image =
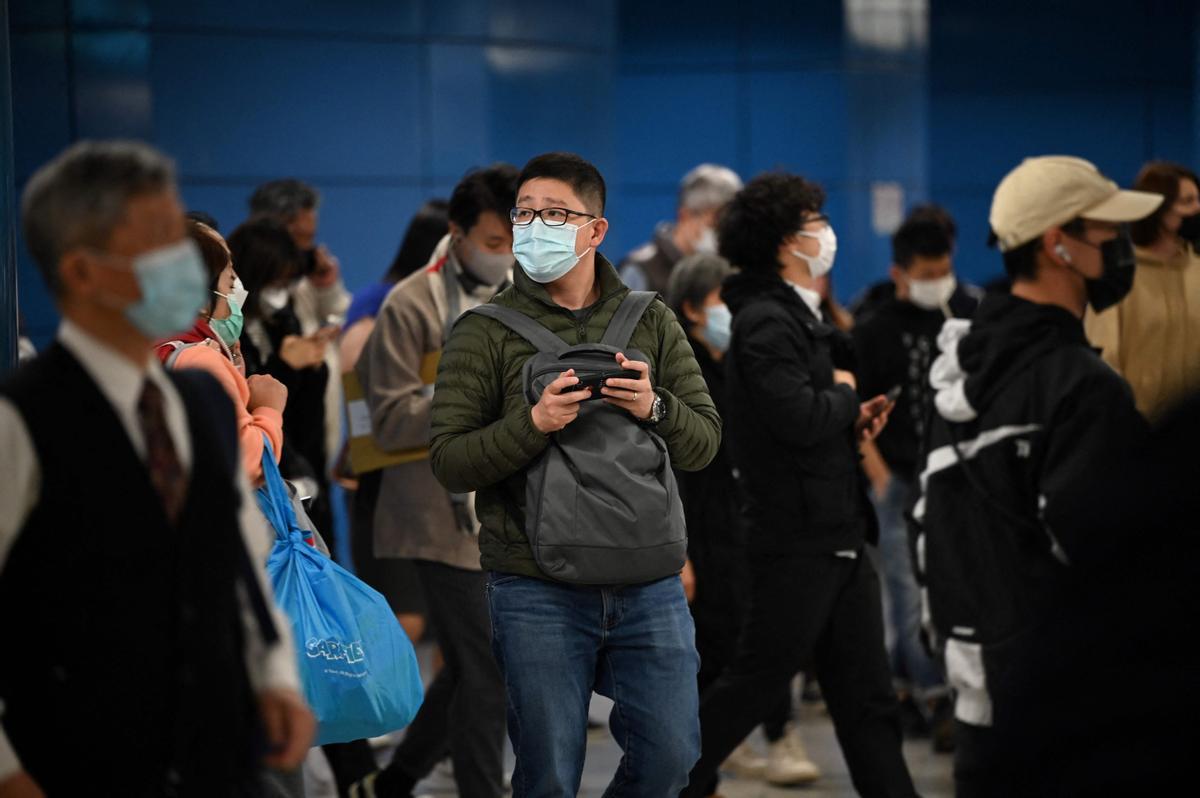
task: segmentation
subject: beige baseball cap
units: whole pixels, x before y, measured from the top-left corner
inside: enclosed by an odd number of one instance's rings
[[[1001,251],[1009,251],[1032,240],[1047,230],[1080,217],[1104,222],[1132,222],[1148,216],[1163,202],[1163,196],[1156,193],[1120,189],[1117,184],[1107,178],[1089,161],[1072,156],[1042,156],[1028,158],[1004,177],[994,193],[989,220]]]

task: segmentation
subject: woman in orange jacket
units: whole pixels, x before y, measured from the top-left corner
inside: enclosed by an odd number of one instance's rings
[[[239,341],[246,294],[234,270],[229,249],[221,235],[208,225],[188,219],[188,234],[199,247],[210,276],[211,301],[202,311],[192,330],[160,344],[157,351],[165,366],[174,369],[200,369],[208,372],[218,380],[235,404],[243,468],[253,486],[261,485],[264,436],[270,441],[277,463],[283,446],[283,413],[287,400],[287,388],[269,375],[245,376]]]

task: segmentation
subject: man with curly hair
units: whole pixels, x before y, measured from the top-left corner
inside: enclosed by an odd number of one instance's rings
[[[884,395],[862,402],[856,390],[850,341],[822,317],[816,281],[831,271],[837,239],[822,209],[825,194],[819,186],[793,174],[773,173],[754,178],[728,205],[719,224],[720,253],[741,271],[725,281],[722,296],[733,314],[732,339],[725,358],[729,406],[739,409],[725,418],[726,434],[746,502],[752,598],[734,662],[701,699],[702,758],[693,769],[685,797],[706,795],[719,764],[772,709],[779,691],[801,670],[814,665],[855,787],[864,796],[912,796],[916,793],[901,753],[901,732],[884,641],[879,582],[864,548],[878,536],[859,468],[859,445],[882,430],[892,405]]]

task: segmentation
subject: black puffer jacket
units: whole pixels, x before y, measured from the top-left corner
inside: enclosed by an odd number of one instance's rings
[[[834,383],[834,355],[850,349],[846,335],[813,315],[792,287],[777,275],[742,272],[728,278],[721,294],[733,313],[733,331],[730,348],[725,358],[729,405],[725,429],[733,461],[738,469],[749,523],[748,546],[753,551],[804,554],[819,554],[858,548],[865,539],[875,539],[877,530],[866,497],[853,428],[859,414],[860,398],[850,386]]]

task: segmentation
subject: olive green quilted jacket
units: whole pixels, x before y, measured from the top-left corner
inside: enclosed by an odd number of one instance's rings
[[[481,565],[486,570],[545,578],[537,566],[525,533],[525,473],[546,447],[550,438],[534,428],[522,384],[522,366],[536,352],[532,345],[496,320],[470,313],[457,322],[440,361],[432,407],[431,464],[436,476],[450,492],[476,491],[476,509],[482,527],[480,534]],[[629,344],[647,355],[656,392],[665,400],[667,416],[655,429],[666,443],[674,468],[699,471],[714,458],[720,443],[721,423],[685,334],[671,310],[659,299],[644,314]],[[543,286],[529,279],[519,267],[514,270],[514,284],[491,301],[525,312],[570,345],[600,341],[613,314],[629,290],[606,259],[597,254],[595,263],[601,299],[577,313],[555,304]]]

